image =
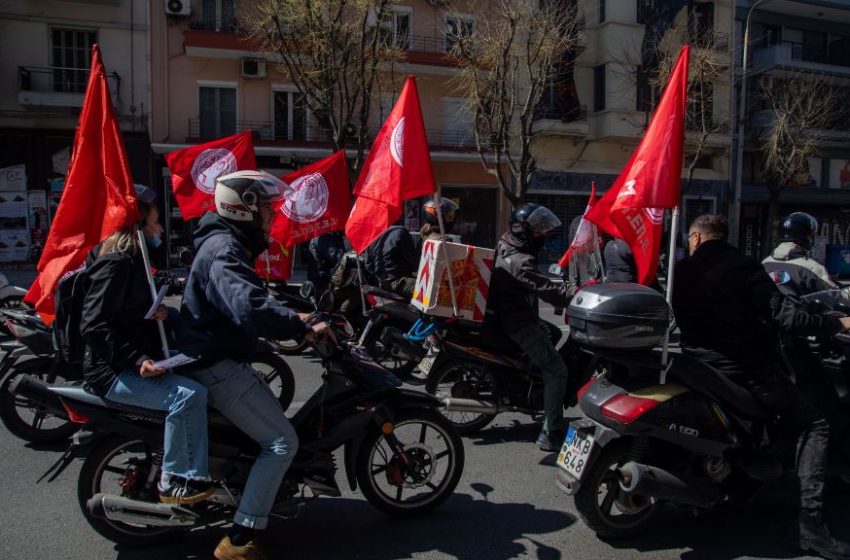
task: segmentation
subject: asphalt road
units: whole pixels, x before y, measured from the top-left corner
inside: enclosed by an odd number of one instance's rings
[[[308,505],[297,520],[275,521],[263,540],[271,559],[483,559],[537,558],[547,560],[574,558],[581,559],[684,558],[690,560],[721,560],[741,558],[794,558],[798,555],[781,541],[793,513],[787,489],[778,488],[758,496],[752,503],[697,517],[687,510],[669,508],[660,514],[653,532],[642,538],[608,543],[600,541],[579,519],[571,501],[554,485],[554,455],[541,452],[532,444],[540,427],[522,415],[502,415],[479,436],[465,439],[466,467],[456,493],[436,511],[418,519],[392,520],[373,509],[357,492],[345,491],[342,498],[322,498]],[[0,430],[0,560],[106,560],[167,560],[208,558],[225,529],[219,527],[192,532],[176,545],[143,549],[119,549],[89,528],[78,508],[75,490],[79,461],[52,484],[34,482],[59,456],[64,446],[40,447],[29,445]],[[297,377],[296,408],[320,385],[320,365],[313,359],[301,357],[288,359]],[[832,495],[832,519],[840,520],[840,534],[850,535],[850,520],[837,509],[847,496]]]

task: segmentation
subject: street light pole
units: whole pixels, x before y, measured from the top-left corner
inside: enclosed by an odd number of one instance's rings
[[[757,0],[750,8],[746,17],[743,38],[741,73],[741,89],[737,119],[737,133],[734,199],[730,209],[730,240],[737,245],[739,243],[741,206],[743,163],[744,130],[746,119],[747,95],[747,85],[749,38],[749,30],[751,18],[754,10],[772,0]]]

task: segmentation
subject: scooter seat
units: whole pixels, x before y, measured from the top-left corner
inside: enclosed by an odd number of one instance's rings
[[[758,420],[769,420],[774,416],[759,403],[751,393],[722,374],[704,362],[685,355],[676,355],[671,358],[672,362],[669,376],[674,378],[685,386],[718,402],[729,407],[738,414],[749,419]]]

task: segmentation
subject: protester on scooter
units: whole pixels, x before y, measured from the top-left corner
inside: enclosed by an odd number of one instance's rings
[[[274,202],[280,199],[283,183],[278,179],[262,171],[240,171],[217,178],[215,190],[216,211],[203,215],[194,234],[196,254],[187,282],[181,309],[182,322],[180,350],[200,360],[191,369],[193,377],[207,387],[209,402],[237,427],[259,444],[262,450],[252,468],[231,529],[216,548],[215,557],[221,560],[251,560],[263,557],[256,544],[255,531],[265,529],[280,484],[295,455],[298,443],[296,433],[270,388],[248,362],[261,337],[276,339],[312,340],[330,331],[325,323],[310,326],[304,322],[307,316],[299,316],[271,296],[254,270],[254,260],[267,248],[267,237],[274,215]]]
[[[404,226],[396,225],[390,227],[367,247],[362,256],[363,267],[370,281],[376,282],[380,288],[403,296],[408,299],[412,297],[415,286],[415,278],[418,268],[420,255],[412,235]]]
[[[811,215],[801,212],[794,212],[783,219],[780,225],[779,238],[780,242],[762,264],[783,293],[796,297],[820,291],[840,289],[840,286],[831,280],[825,267],[810,257],[818,227],[817,220]]]
[[[423,242],[429,240],[442,240],[442,235],[439,228],[438,207],[436,199],[430,199],[423,206],[425,222],[420,230],[421,238]],[[451,233],[459,213],[459,206],[452,199],[441,198],[439,208],[442,215],[444,230],[447,235]]]
[[[726,242],[728,227],[725,217],[717,215],[702,215],[690,227],[688,238],[690,256],[676,264],[672,304],[681,335],[683,351],[710,365],[720,373],[749,390],[763,406],[780,416],[780,425],[797,441],[797,473],[800,483],[799,546],[830,558],[850,558],[850,544],[839,541],[831,535],[822,518],[829,425],[820,412],[810,404],[784,374],[778,343],[778,333],[783,332],[805,335],[821,334],[830,335],[850,329],[850,319],[809,314],[781,294],[764,269],[758,262],[743,255]]]
[[[510,230],[501,237],[496,250],[496,260],[489,291],[488,306],[504,332],[528,355],[533,365],[542,372],[544,384],[544,417],[542,430],[536,443],[543,451],[554,451],[560,448],[564,438],[563,402],[567,384],[567,368],[548,336],[540,327],[538,298],[560,308],[566,308],[568,301],[566,285],[555,283],[537,270],[538,255],[544,244],[547,233],[560,226],[561,222],[548,208],[534,203],[525,203],[515,209],[510,218]]]
[[[307,277],[314,285],[318,294],[322,294],[328,289],[333,272],[346,250],[343,231],[332,231],[318,236],[310,240],[307,246],[307,251],[309,258],[307,265]]]
[[[169,310],[161,304],[151,320],[144,318],[153,302],[136,232],[142,230],[148,246],[154,247],[163,230],[158,221],[159,212],[152,189],[136,185],[141,221],[108,237],[92,252],[87,270],[89,285],[84,300],[80,324],[80,333],[85,344],[84,375],[89,389],[111,401],[166,412],[161,479],[159,483],[160,501],[171,504],[191,504],[204,500],[214,492],[208,473],[207,394],[206,388],[193,380],[155,367],[154,362],[164,356],[155,320],[166,320]]]

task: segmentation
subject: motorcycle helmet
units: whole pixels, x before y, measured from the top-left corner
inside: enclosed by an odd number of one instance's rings
[[[800,212],[794,212],[784,218],[780,224],[779,231],[779,240],[783,242],[793,242],[808,250],[812,249],[814,242],[814,238],[818,229],[818,223],[816,219],[808,213]]]
[[[445,198],[441,198],[440,203],[440,210],[445,228],[448,232],[455,223],[459,210],[459,206],[453,201]],[[437,203],[435,199],[430,199],[423,205],[424,213],[424,218],[425,222],[436,226],[439,225],[437,210]]]
[[[262,203],[271,203],[280,202],[286,185],[283,181],[263,171],[244,170],[217,177],[215,185],[215,202],[216,212],[222,217],[231,221],[261,225],[260,207]]]
[[[524,203],[516,208],[512,213],[510,217],[510,223],[511,233],[520,234],[541,236],[560,226],[561,222],[553,212],[544,206],[534,203]]]

